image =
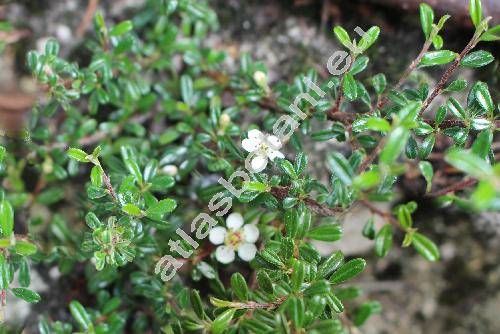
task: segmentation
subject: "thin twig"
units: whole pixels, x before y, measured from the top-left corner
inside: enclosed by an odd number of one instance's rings
[[[78,27],[76,33],[77,38],[82,38],[91,22],[95,12],[96,12],[99,0],[89,0],[89,2],[83,18]]]
[[[406,81],[410,75],[420,63],[423,57],[427,52],[432,44],[432,39],[430,38],[424,43],[423,47],[418,55],[407,68],[401,77],[398,82],[391,90],[397,90],[401,88],[401,87]],[[385,93],[377,104],[376,109],[382,108],[390,100]]]
[[[472,38],[467,45],[455,60],[448,68],[442,76],[440,80],[431,95],[425,100],[419,113],[419,115],[422,115],[426,109],[438,95],[440,95],[444,89],[446,84],[451,76],[458,67],[465,56],[474,48],[478,41],[477,33]]]
[[[477,183],[477,180],[469,178],[467,178],[459,182],[452,185],[437,191],[429,193],[425,196],[430,197],[437,197],[446,195],[446,194],[462,190],[471,186],[472,186]]]
[[[344,211],[344,209],[339,207],[335,207],[333,208],[319,203],[313,199],[309,198],[304,198],[303,201],[313,212],[321,216],[335,216]],[[289,189],[288,187],[279,186],[271,187],[271,194],[276,197],[280,200],[282,200],[287,197],[288,197]]]

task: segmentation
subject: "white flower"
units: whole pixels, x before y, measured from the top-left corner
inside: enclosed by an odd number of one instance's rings
[[[249,262],[255,257],[257,250],[255,243],[259,236],[259,231],[255,224],[248,224],[244,225],[244,220],[241,214],[237,213],[231,213],[226,220],[226,224],[227,228],[220,226],[213,227],[209,234],[209,239],[212,244],[219,245],[216,250],[215,255],[216,259],[223,264],[227,264],[233,262],[235,258],[235,250],[242,260]]]
[[[246,151],[254,154],[250,164],[253,172],[260,172],[266,168],[269,158],[272,162],[276,158],[284,158],[284,155],[279,150],[282,146],[281,141],[276,136],[272,135],[264,134],[260,131],[256,129],[248,131],[248,138],[242,141],[242,146]]]

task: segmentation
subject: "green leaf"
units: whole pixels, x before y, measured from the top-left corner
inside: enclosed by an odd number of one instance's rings
[[[318,268],[318,277],[322,278],[326,278],[327,277],[337,269],[342,263],[344,259],[344,257],[341,251],[334,251],[330,257],[323,262]]]
[[[299,218],[296,210],[294,209],[288,209],[290,210],[286,210],[283,219],[285,227],[286,236],[292,238],[296,236],[298,229],[299,222]]]
[[[226,331],[227,328],[234,315],[235,311],[234,309],[229,309],[217,316],[217,317],[212,323],[211,328],[210,326],[211,332],[213,334],[220,334]]]
[[[448,110],[456,117],[462,120],[464,120],[468,119],[468,115],[467,113],[461,105],[455,98],[451,97],[450,97],[447,103]]]
[[[294,168],[293,164],[289,161],[285,159],[276,159],[277,164],[282,171],[293,179],[295,179],[298,177]]]
[[[362,304],[354,310],[354,314],[353,321],[354,325],[358,327],[362,325],[367,321],[370,316],[381,311],[381,306],[379,302],[375,301],[369,301]]]
[[[254,181],[250,181],[248,182],[244,182],[244,189],[247,191],[264,192],[268,191],[268,188],[266,184],[260,182]]]
[[[82,150],[81,149],[73,148],[69,148],[67,152],[68,156],[71,158],[80,162],[89,162],[88,157],[87,159],[88,154]]]
[[[397,211],[397,215],[398,221],[401,226],[406,229],[411,228],[413,223],[410,210],[409,210],[407,205],[400,205]]]
[[[259,285],[259,286],[263,291],[267,293],[272,294],[274,293],[274,289],[273,284],[269,276],[265,271],[261,270],[257,272],[257,281]]]
[[[144,183],[143,182],[143,179],[142,174],[138,165],[135,161],[130,158],[126,158],[128,159],[124,159],[125,166],[126,166],[128,170],[134,177],[136,181],[140,184]]]
[[[49,38],[51,39],[48,39],[45,45],[45,54],[48,55],[53,56],[57,56],[59,52],[60,48],[59,44],[57,40],[53,38]]]
[[[0,223],[1,231],[3,236],[8,237],[13,233],[14,221],[14,212],[10,202],[5,199],[3,199],[0,203]]]
[[[472,68],[477,68],[488,65],[489,64],[495,60],[494,56],[490,53],[486,51],[482,50],[480,50],[471,53],[467,55],[462,59],[461,64],[462,66]]]
[[[11,290],[15,297],[21,298],[29,303],[37,303],[42,299],[39,294],[35,292],[25,288],[14,288]]]
[[[353,76],[361,72],[366,68],[369,61],[369,58],[366,56],[362,56],[355,59],[349,71]]]
[[[15,252],[23,256],[28,256],[36,253],[37,251],[37,247],[33,244],[27,241],[18,240],[15,245]]]
[[[371,117],[366,120],[366,122],[365,126],[370,130],[382,132],[388,132],[391,130],[391,126],[389,122],[383,118],[373,117]]]
[[[469,174],[479,179],[485,179],[489,177],[492,173],[492,167],[485,161],[476,155],[470,152],[464,150],[458,149],[452,149],[445,157],[445,161],[452,165],[456,168]]]
[[[236,295],[239,300],[243,301],[247,301],[249,296],[248,287],[246,282],[242,274],[235,272],[231,277],[231,285],[233,293]]]
[[[294,327],[298,329],[302,327],[303,321],[304,321],[305,307],[303,300],[303,299],[299,298],[295,296],[290,296],[287,301],[287,307],[288,315],[294,325]]]
[[[388,253],[392,246],[393,241],[392,226],[391,224],[385,224],[380,230],[377,234],[375,238],[375,252],[378,256],[383,257],[385,257]]]
[[[161,220],[163,216],[167,213],[174,211],[177,205],[176,201],[172,199],[166,199],[159,201],[148,207],[147,211],[146,209],[146,214],[149,218]]]
[[[308,237],[315,240],[326,241],[333,242],[341,239],[343,232],[342,228],[340,224],[326,224],[313,228],[308,231],[307,236]]]
[[[330,283],[326,280],[318,280],[314,282],[304,291],[304,295],[308,296],[309,297],[317,295],[323,296],[329,293],[330,291]]]
[[[500,40],[500,25],[496,25],[498,26],[493,27],[482,34],[481,38],[479,39],[482,41],[496,41]]]
[[[143,213],[141,209],[135,205],[130,203],[126,203],[122,208],[123,211],[128,214],[134,216],[138,217],[142,217],[143,215]]]
[[[373,217],[370,217],[365,224],[362,231],[362,235],[367,238],[371,240],[373,240],[375,237],[375,226]]]
[[[191,77],[187,75],[182,75],[180,80],[181,94],[183,101],[188,105],[192,105],[193,101],[192,101],[194,93],[193,90],[193,83]]]
[[[454,81],[444,90],[447,92],[456,92],[461,91],[467,87],[467,81],[463,79],[459,79]]]
[[[352,185],[352,175],[353,173],[352,168],[346,158],[339,152],[333,152],[327,156],[327,165],[334,175],[338,177],[341,182],[346,185]]]
[[[79,325],[81,329],[86,330],[93,328],[93,325],[90,316],[82,305],[77,301],[72,301],[69,306],[70,308],[70,313],[71,313],[73,317]]]
[[[386,164],[390,164],[396,160],[405,147],[409,136],[409,131],[402,127],[398,127],[392,131],[389,135],[386,144],[381,152],[380,157],[380,161]]]
[[[198,318],[203,319],[204,319],[206,315],[205,314],[202,301],[198,290],[193,289],[190,295],[190,299],[191,305]]]
[[[103,183],[103,172],[101,167],[99,166],[94,166],[91,171],[91,175],[90,176],[92,185],[96,187],[101,187]]]
[[[133,25],[131,21],[128,20],[126,21],[121,22],[112,28],[109,34],[111,36],[120,36],[132,30],[133,29]]]
[[[344,79],[342,85],[343,91],[346,97],[351,101],[356,99],[358,95],[357,92],[357,86],[356,81],[351,73],[347,73],[344,75]]]
[[[434,174],[433,168],[430,162],[426,161],[420,161],[419,164],[419,168],[426,181],[427,186],[426,187],[426,192],[430,192],[430,191],[432,187],[432,181]]]
[[[31,280],[30,275],[30,271],[28,263],[25,259],[22,259],[21,261],[19,270],[18,275],[18,280],[19,284],[23,287],[26,287],[30,285]]]
[[[475,86],[476,90],[475,92],[475,96],[478,102],[483,109],[488,112],[492,112],[493,111],[495,107],[488,88],[487,84],[483,82],[478,82]]]
[[[38,303],[41,299],[40,295],[37,293],[28,289],[24,288],[15,288],[11,289],[12,293],[17,297],[22,299],[30,303]]]
[[[380,33],[380,28],[377,26],[372,26],[368,31],[364,33],[360,41],[359,42],[358,46],[361,50],[363,52],[365,51],[373,45],[378,38],[378,37]]]
[[[381,73],[372,77],[371,82],[375,90],[377,95],[381,95],[384,92],[387,85],[387,81],[385,75]]]
[[[423,56],[421,61],[419,65],[423,67],[426,66],[430,66],[441,65],[449,63],[455,60],[457,56],[457,53],[447,50],[440,50],[438,51],[432,51],[428,52]]]
[[[476,28],[478,27],[482,20],[483,15],[482,12],[482,7],[481,0],[469,0],[469,11],[471,19],[473,23]]]
[[[487,157],[490,150],[493,139],[493,134],[490,130],[487,130],[480,132],[477,137],[472,146],[472,152],[481,158],[484,159]]]
[[[304,264],[300,261],[297,260],[293,265],[293,270],[290,278],[292,291],[297,292],[299,291],[302,284],[304,280],[305,274],[305,269]]]
[[[413,239],[412,244],[419,254],[420,253],[426,260],[433,262],[439,260],[440,256],[439,250],[435,243],[423,235],[417,232],[413,233]]]
[[[352,45],[350,38],[346,30],[340,26],[336,26],[335,28],[334,26],[334,33],[336,37],[342,45],[344,45],[346,48],[351,49]]]
[[[366,265],[366,261],[360,258],[356,258],[351,260],[344,264],[330,277],[330,281],[334,284],[338,284],[346,281],[356,276],[363,271]]]
[[[434,14],[433,10],[429,5],[425,3],[421,3],[420,6],[420,18],[422,29],[427,40],[429,38],[432,30],[432,26],[434,21]]]

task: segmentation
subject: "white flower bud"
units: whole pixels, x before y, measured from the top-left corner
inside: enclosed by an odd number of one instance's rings
[[[260,71],[256,71],[253,75],[253,78],[256,84],[262,88],[265,89],[267,89],[268,85],[267,84],[267,76],[264,72]]]
[[[224,113],[220,116],[219,121],[220,125],[223,129],[224,128],[229,124],[231,120],[230,116],[226,113]]]
[[[167,165],[163,167],[162,170],[164,173],[172,176],[176,176],[178,174],[178,170],[177,166],[173,165]]]

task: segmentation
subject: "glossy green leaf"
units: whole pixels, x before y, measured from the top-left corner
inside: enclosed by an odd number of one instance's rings
[[[417,232],[414,232],[412,244],[415,249],[426,259],[433,262],[439,260],[440,254],[438,247],[429,239],[423,235]]]
[[[433,66],[446,64],[451,62],[455,60],[457,56],[458,55],[454,52],[447,50],[440,50],[438,51],[431,51],[426,53],[422,58],[421,63],[420,61],[420,66]]]
[[[434,14],[433,10],[429,5],[425,3],[421,3],[420,6],[420,20],[422,28],[423,31],[426,38],[429,38],[432,30],[432,25],[434,21]]]
[[[366,261],[360,258],[356,258],[349,261],[344,264],[337,269],[330,278],[330,281],[334,284],[338,284],[346,281],[356,276],[363,271],[366,265]]]
[[[409,136],[409,131],[402,127],[398,127],[392,131],[389,135],[386,143],[380,154],[380,161],[386,164],[390,164],[396,160],[405,147]]]
[[[389,251],[392,247],[393,239],[392,225],[390,224],[385,224],[376,235],[375,240],[375,252],[378,256],[383,257],[387,255]]]

